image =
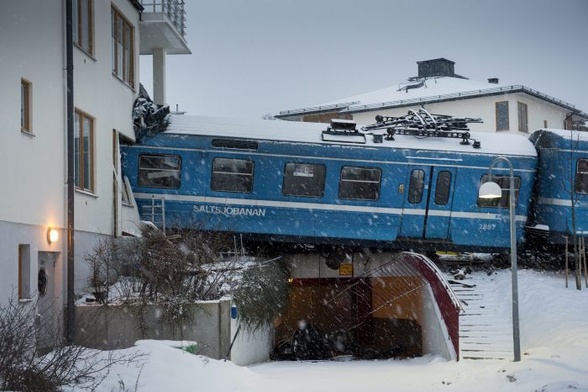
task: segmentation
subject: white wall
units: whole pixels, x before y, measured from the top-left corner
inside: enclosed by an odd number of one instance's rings
[[[526,134],[518,131],[518,102],[528,104],[528,125],[529,133],[544,126],[546,120],[548,127],[563,128],[566,115],[566,111],[557,106],[523,93],[515,93],[496,96],[491,96],[435,103],[425,105],[425,109],[430,113],[445,114],[460,117],[482,118],[483,124],[473,123],[469,124],[470,131],[481,132],[496,132],[495,103],[501,101],[509,101],[509,133]],[[421,106],[416,105],[409,107],[387,109],[353,114],[353,118],[357,123],[362,125],[374,123],[376,115],[393,116],[403,116],[407,114],[409,109],[417,111]]]
[[[0,15],[0,147],[0,222],[0,303],[4,303],[18,285],[18,244],[30,245],[30,287],[37,288],[38,252],[47,251],[60,253],[55,279],[60,288],[58,303],[63,303],[66,249],[67,188],[66,145],[67,128],[66,119],[66,73],[65,0],[3,0]],[[75,192],[75,238],[76,290],[85,287],[87,269],[85,257],[102,235],[121,234],[121,224],[114,234],[114,201],[120,206],[120,195],[113,195],[113,176],[115,172],[113,161],[113,129],[133,139],[132,106],[138,90],[138,82],[132,89],[111,74],[111,5],[117,7],[135,27],[135,80],[139,81],[139,13],[128,0],[94,1],[94,54],[90,56],[74,46],[74,105],[95,118],[94,152],[95,162],[95,190],[93,194]],[[20,82],[22,77],[32,83],[32,136],[20,131]],[[137,210],[126,206],[119,209],[128,225],[138,221]],[[52,245],[46,241],[47,227],[56,227],[60,232],[60,239]],[[120,172],[116,180],[120,182]]]
[[[249,330],[243,325],[239,330],[239,324],[238,320],[231,318],[231,341],[233,344],[230,354],[231,361],[237,365],[243,366],[268,361],[270,358],[270,354],[273,344],[273,328],[270,326],[253,331]]]
[[[457,354],[450,339],[447,326],[442,316],[433,292],[429,284],[426,284],[426,288],[423,292],[423,321],[422,325],[423,329],[423,354],[439,355],[448,360],[457,360]]]

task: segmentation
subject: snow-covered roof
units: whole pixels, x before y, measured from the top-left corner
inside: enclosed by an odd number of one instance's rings
[[[328,102],[318,105],[304,108],[281,111],[277,117],[284,117],[308,113],[330,111],[336,110],[342,112],[360,112],[401,106],[420,105],[427,103],[509,93],[524,92],[568,109],[577,111],[574,105],[521,85],[504,85],[493,83],[475,81],[465,78],[442,76],[418,79],[394,85],[381,89]],[[580,115],[588,116],[587,114],[579,112]]]
[[[357,145],[345,141],[352,137],[340,136],[340,141],[323,141],[322,132],[328,129],[329,124],[278,120],[222,118],[184,115],[171,115],[170,123],[165,133],[185,135],[203,135],[219,137],[260,140],[265,140],[330,144],[336,144],[344,146]],[[471,145],[464,145],[460,144],[461,139],[432,137],[427,138],[402,135],[395,135],[393,141],[385,140],[381,143],[374,143],[371,132],[366,134],[366,143],[358,145],[376,148],[402,148],[443,151],[460,151],[472,153],[503,155],[536,156],[536,152],[531,142],[525,137],[513,134],[491,132],[470,132],[471,139],[480,141],[481,149],[475,149]],[[373,134],[384,134],[386,130],[375,130]],[[362,129],[360,125],[356,129]]]
[[[564,139],[576,141],[584,141],[588,142],[588,132],[584,131],[571,130],[555,129],[551,129],[541,129],[532,133],[548,132],[558,136]]]

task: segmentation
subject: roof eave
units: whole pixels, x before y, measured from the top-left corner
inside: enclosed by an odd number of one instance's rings
[[[405,100],[385,102],[373,104],[359,105],[351,105],[340,111],[343,113],[353,113],[371,111],[401,107],[412,106],[416,104],[435,103],[460,100],[472,98],[478,98],[488,96],[502,95],[506,93],[525,93],[572,111],[579,116],[586,116],[587,114],[575,108],[575,106],[564,101],[532,89],[522,85],[510,85],[491,89],[462,92],[426,97],[414,98]]]

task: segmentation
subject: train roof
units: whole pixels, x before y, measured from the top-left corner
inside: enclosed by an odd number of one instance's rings
[[[324,141],[321,133],[329,128],[329,124],[278,120],[264,120],[227,118],[181,115],[171,115],[169,124],[164,134],[193,135],[229,138],[290,142],[295,143],[336,144],[344,146],[365,146],[381,148],[399,148],[442,151],[463,152],[478,154],[484,154],[518,156],[536,156],[536,151],[532,143],[523,136],[511,134],[490,132],[470,132],[471,136],[469,145],[460,144],[461,139],[441,137],[420,137],[405,135],[394,135],[394,140],[385,140],[381,143],[375,143],[370,133],[366,135],[365,143],[357,144],[351,142],[352,137],[346,136],[340,136],[334,140]],[[482,146],[477,149],[473,148],[471,140],[479,141]],[[385,134],[385,130],[376,130],[373,134]]]
[[[588,132],[584,131],[555,129],[539,129],[531,134],[529,138],[538,148],[570,148],[572,143],[578,144],[576,147],[584,149],[588,146]]]

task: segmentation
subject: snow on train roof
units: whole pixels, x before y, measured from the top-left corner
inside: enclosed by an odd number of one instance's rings
[[[475,149],[471,145],[464,145],[460,144],[461,139],[428,137],[424,138],[412,136],[394,135],[394,141],[383,140],[383,143],[374,143],[370,134],[366,134],[366,144],[358,144],[346,142],[322,141],[322,131],[326,131],[330,124],[277,120],[265,120],[226,118],[182,115],[171,115],[170,123],[165,132],[171,134],[211,136],[233,138],[331,144],[336,144],[344,146],[368,146],[382,148],[410,148],[427,149],[441,151],[461,151],[500,155],[536,156],[536,150],[528,139],[519,135],[490,132],[471,132],[471,139],[481,141],[481,149]],[[377,130],[372,133],[384,134],[386,130]],[[346,136],[340,136],[340,140],[345,140]],[[361,130],[361,124],[356,127]]]
[[[588,132],[584,131],[570,130],[557,129],[543,128],[545,129],[540,129],[532,133],[548,132],[560,137],[564,139],[570,139],[576,141],[576,140],[583,141],[588,141]]]

